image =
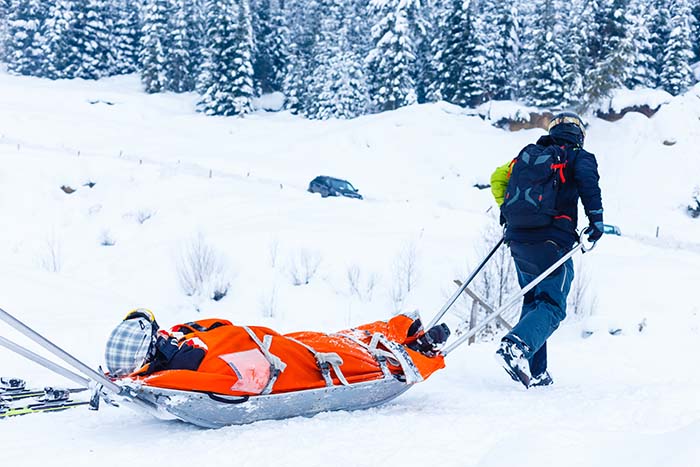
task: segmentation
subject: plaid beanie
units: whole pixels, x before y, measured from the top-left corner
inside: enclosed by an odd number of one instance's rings
[[[107,341],[105,352],[105,362],[110,375],[116,377],[128,375],[141,367],[151,359],[153,355],[155,338],[158,327],[154,320],[150,320],[139,310],[135,310],[113,330]]]

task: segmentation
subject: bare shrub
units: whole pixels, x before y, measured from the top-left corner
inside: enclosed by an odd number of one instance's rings
[[[303,248],[289,261],[288,271],[292,284],[297,286],[309,283],[311,279],[315,276],[321,263],[321,256],[319,252],[315,250],[310,250]]]
[[[181,288],[187,296],[205,296],[214,300],[219,300],[226,296],[231,286],[230,277],[224,256],[216,251],[214,247],[207,243],[204,236],[200,233],[181,248],[177,264],[177,272]]]
[[[154,211],[147,209],[144,209],[137,211],[134,216],[135,220],[140,224],[144,224],[147,220],[151,219],[156,213],[156,211]]]
[[[42,268],[50,272],[59,273],[62,267],[62,255],[61,242],[55,232],[51,231],[46,238],[43,247],[40,252],[39,262]]]
[[[112,246],[116,244],[116,241],[111,233],[108,229],[106,229],[101,232],[99,242],[100,240],[100,245],[105,246]]]
[[[596,305],[597,299],[591,296],[590,291],[591,277],[582,257],[575,264],[574,278],[572,282],[570,292],[567,298],[567,306],[568,314],[571,319],[580,320],[585,318],[591,315]]]
[[[378,281],[377,274],[372,273],[365,277],[364,278],[358,265],[353,265],[347,268],[346,275],[348,283],[348,291],[351,296],[353,295],[364,301],[371,301],[374,289]]]
[[[692,218],[696,218],[700,217],[700,187],[696,187],[689,203],[687,207],[687,212]]]
[[[273,238],[270,242],[268,246],[268,250],[269,254],[270,264],[273,269],[276,267],[279,250],[279,238]]]
[[[496,310],[500,308],[510,296],[518,290],[517,273],[509,249],[501,246],[469,287]],[[485,258],[502,237],[504,232],[493,214],[476,244],[475,248],[479,261]],[[487,312],[479,305],[476,310],[470,306],[465,314],[469,316],[469,329],[477,325],[471,321],[481,321],[485,316]],[[502,331],[503,325],[498,321],[494,321],[480,334],[480,338],[489,338],[493,335]],[[520,313],[520,307],[515,306],[501,316],[508,322],[514,324],[518,320]]]
[[[262,295],[259,300],[260,307],[262,312],[262,316],[268,318],[272,318],[276,316],[277,312],[277,288],[276,284],[273,284],[272,288],[269,292]]]
[[[390,297],[395,311],[400,310],[408,295],[415,287],[418,279],[417,262],[417,250],[415,242],[412,241],[404,244],[395,259],[392,268],[392,283],[390,291]]]

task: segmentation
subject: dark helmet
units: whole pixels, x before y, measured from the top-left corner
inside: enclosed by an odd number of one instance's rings
[[[572,112],[563,112],[554,116],[550,122],[548,128],[549,134],[556,140],[582,146],[585,138],[585,126],[583,120],[576,114]]]

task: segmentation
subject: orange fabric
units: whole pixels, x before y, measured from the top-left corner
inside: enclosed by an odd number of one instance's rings
[[[235,395],[259,395],[270,375],[270,365],[261,355],[258,344],[254,342],[243,327],[233,325],[225,320],[202,320],[190,325],[177,325],[172,328],[174,332],[192,331],[184,335],[180,342],[195,345],[206,350],[206,354],[197,371],[183,370],[167,370],[144,376],[136,376],[143,368],[130,377],[147,385],[165,388]],[[272,336],[269,353],[280,358],[287,366],[279,375],[273,387],[273,393],[279,393],[324,387],[326,385],[314,355],[304,344],[321,353],[337,353],[342,359],[341,372],[350,383],[380,379],[383,375],[379,365],[368,349],[349,338],[351,336],[367,345],[376,331],[382,334],[389,340],[404,345],[415,338],[408,338],[408,330],[414,320],[404,315],[399,315],[387,321],[381,321],[333,334],[306,331],[282,335],[266,327],[249,327],[262,343],[266,335]],[[429,357],[404,347],[423,378],[427,378],[435,371],[444,367],[444,360],[442,356]],[[207,329],[217,322],[225,324],[203,332],[194,330],[201,327]],[[389,365],[390,370],[397,375],[402,373],[401,368]],[[332,370],[334,384],[341,384]],[[238,372],[231,366],[232,361]]]

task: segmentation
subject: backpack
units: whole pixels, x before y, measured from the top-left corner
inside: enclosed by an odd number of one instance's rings
[[[565,183],[564,170],[567,164],[565,148],[555,145],[544,146],[535,144],[530,144],[523,149],[510,165],[510,176],[501,210],[503,216],[509,226],[517,228],[534,228],[548,226],[558,214],[556,207],[557,195],[561,184]]]

